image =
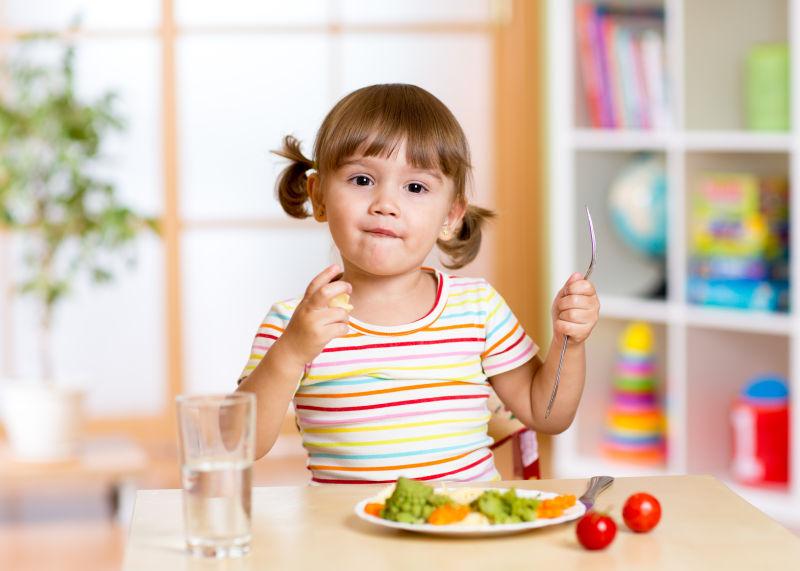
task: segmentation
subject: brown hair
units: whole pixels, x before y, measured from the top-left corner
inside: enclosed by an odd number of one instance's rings
[[[448,241],[437,240],[438,247],[452,260],[446,267],[456,269],[472,262],[480,249],[482,223],[494,216],[494,212],[468,203],[466,186],[471,177],[470,153],[463,130],[451,112],[439,99],[420,87],[406,84],[380,84],[359,89],[342,98],[326,116],[317,135],[313,154],[315,161],[305,157],[296,138],[290,135],[284,138],[282,150],[272,152],[291,161],[278,177],[275,191],[283,208],[291,217],[308,218],[307,170],[316,169],[323,180],[326,172],[333,172],[356,154],[367,156],[389,156],[405,139],[406,143],[406,160],[417,169],[438,169],[455,183],[455,201],[462,201],[467,207],[460,227]]]

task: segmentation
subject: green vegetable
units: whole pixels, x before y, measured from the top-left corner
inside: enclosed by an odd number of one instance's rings
[[[452,503],[451,499],[446,496],[434,493],[433,488],[421,482],[407,478],[399,477],[394,492],[386,501],[381,514],[382,518],[389,520],[406,523],[424,523],[435,508],[445,504]]]
[[[495,524],[517,523],[534,521],[537,516],[538,499],[518,497],[514,488],[501,493],[495,490],[488,490],[484,492],[470,504],[472,509],[481,513],[487,517]]]

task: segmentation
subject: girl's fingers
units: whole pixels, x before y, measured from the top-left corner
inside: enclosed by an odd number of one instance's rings
[[[557,333],[574,337],[577,332],[577,328],[579,325],[566,321],[560,319],[556,321],[554,328]]]
[[[595,296],[573,295],[568,295],[558,300],[556,306],[558,310],[577,309],[585,309],[589,310],[599,306]]]
[[[348,282],[340,281],[330,283],[326,284],[319,288],[311,297],[309,301],[310,306],[315,309],[325,309],[331,307],[331,301],[336,297],[342,294],[349,294],[352,290],[352,286]]]
[[[349,333],[349,326],[345,323],[333,323],[328,326],[333,337],[343,337]]]
[[[341,272],[340,267],[336,264],[332,264],[326,268],[311,280],[307,288],[304,297],[309,298],[315,294],[320,288],[327,284]]]
[[[558,297],[563,297],[561,296],[567,295],[567,291],[571,283],[580,278],[577,274],[572,274],[564,284],[561,289],[558,293]]]
[[[596,315],[593,311],[571,309],[569,310],[563,311],[558,314],[558,319],[567,322],[579,324],[588,324],[596,321]]]
[[[587,326],[588,324],[577,323],[561,320],[560,319],[556,321],[554,329],[556,333],[566,335],[577,340],[585,339],[588,335],[592,328]]]
[[[569,295],[558,299],[556,306],[558,310],[562,311],[574,308],[589,308],[589,300],[583,296]]]
[[[595,294],[595,289],[593,285],[590,281],[581,278],[581,279],[567,283],[563,289],[563,296],[574,295],[580,295],[591,296]]]
[[[597,322],[599,315],[599,301],[592,283],[576,273],[572,274],[562,289],[561,294],[555,303],[555,310],[554,329],[557,333],[568,336],[580,342],[586,339]]]
[[[319,322],[325,325],[340,323],[347,324],[349,321],[349,313],[344,309],[336,307],[331,307],[329,308],[320,309],[315,313],[315,317],[320,320]]]

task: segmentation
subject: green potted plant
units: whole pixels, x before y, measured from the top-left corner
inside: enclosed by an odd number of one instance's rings
[[[14,286],[16,293],[34,298],[40,311],[40,379],[33,381],[8,380],[5,384],[0,402],[9,442],[14,453],[27,459],[51,460],[74,456],[80,436],[82,390],[61,386],[53,369],[51,350],[51,331],[58,307],[69,295],[77,279],[89,276],[96,284],[113,280],[118,255],[126,253],[129,262],[133,261],[133,244],[137,234],[147,229],[157,230],[156,220],[137,214],[122,204],[114,184],[97,177],[93,170],[100,160],[102,143],[108,133],[124,129],[123,121],[116,109],[116,95],[110,91],[90,102],[75,94],[74,47],[66,45],[59,63],[52,65],[33,64],[24,47],[32,41],[55,41],[50,37],[35,36],[27,39],[20,55],[0,68],[4,83],[0,92],[0,229],[20,236],[24,248],[24,276]]]

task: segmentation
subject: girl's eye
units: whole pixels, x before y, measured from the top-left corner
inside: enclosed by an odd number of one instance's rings
[[[406,187],[408,188],[409,192],[417,194],[422,193],[427,191],[427,190],[424,185],[423,185],[419,183],[411,183]]]
[[[353,181],[357,186],[367,186],[371,184],[371,179],[364,175],[356,175],[349,180]]]

